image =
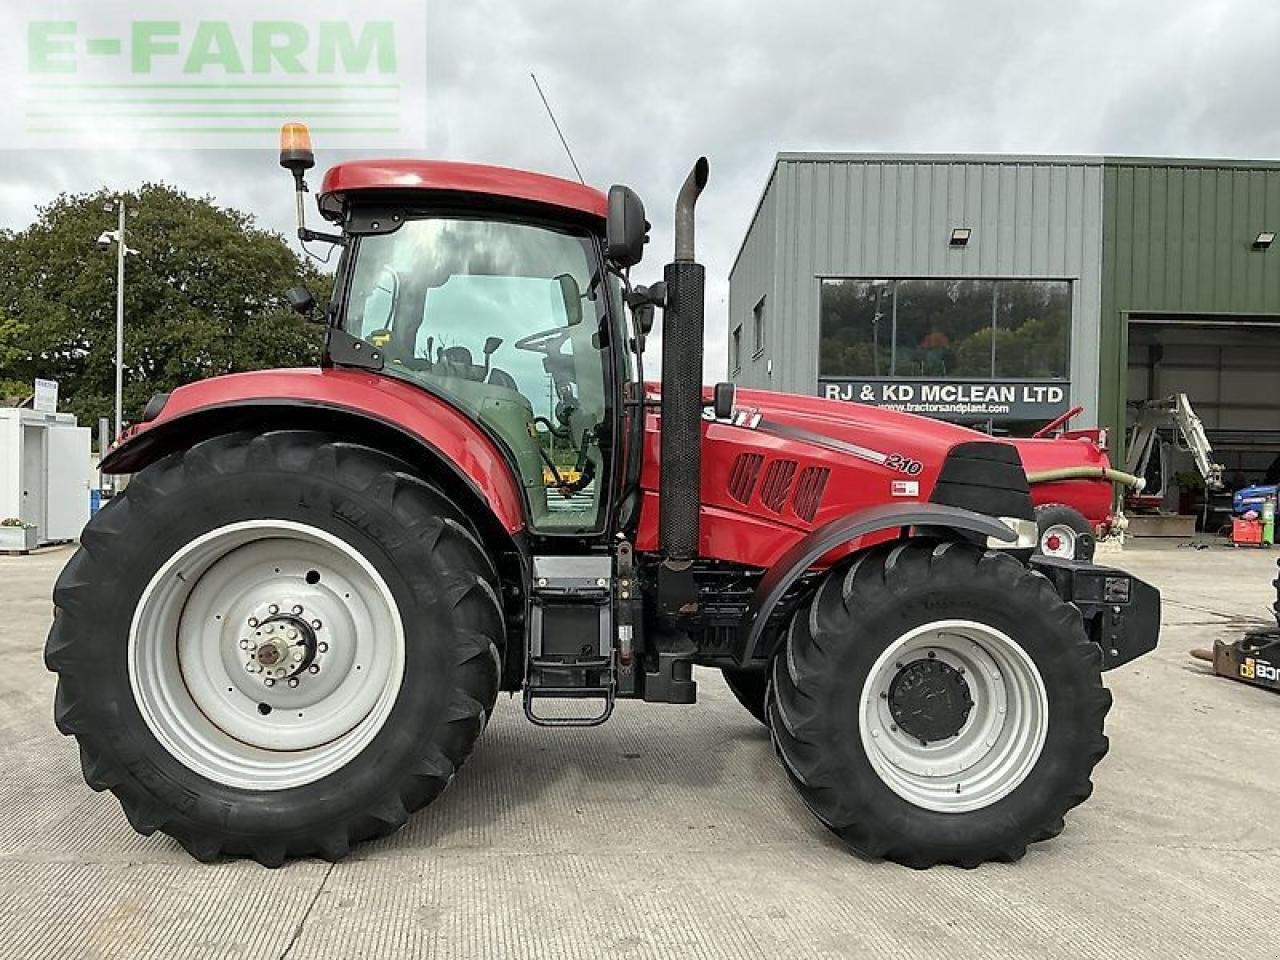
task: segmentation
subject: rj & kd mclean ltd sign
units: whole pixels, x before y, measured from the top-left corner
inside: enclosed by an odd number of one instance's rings
[[[1027,420],[1050,419],[1065,411],[1069,403],[1069,383],[1062,381],[1033,381],[906,379],[885,380],[846,378],[820,378],[819,394],[829,399],[863,403],[943,419],[968,420]]]

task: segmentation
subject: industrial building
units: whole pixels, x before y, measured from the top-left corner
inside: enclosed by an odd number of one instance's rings
[[[976,156],[787,153],[778,155],[730,275],[729,377],[737,384],[888,405],[1023,436],[1077,403],[1085,409],[1076,424],[1108,426],[1119,448],[1129,404],[1186,392],[1230,478],[1260,480],[1280,450],[1280,162],[1054,156]]]

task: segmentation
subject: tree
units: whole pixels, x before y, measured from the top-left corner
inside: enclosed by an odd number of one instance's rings
[[[163,184],[147,184],[126,196],[128,245],[139,252],[128,257],[125,304],[124,419],[136,420],[151,394],[211,376],[244,370],[315,364],[322,332],[288,308],[281,294],[290,287],[305,283],[321,302],[329,296],[333,281],[294,254],[280,235],[258,229],[251,215],[216,205],[211,198],[193,198]],[[60,382],[60,406],[88,424],[112,413],[114,404],[116,252],[99,252],[94,242],[103,229],[115,226],[115,215],[104,211],[115,195],[102,192],[61,196],[38,211],[37,221],[23,231],[0,233],[0,395],[27,391],[36,376]]]

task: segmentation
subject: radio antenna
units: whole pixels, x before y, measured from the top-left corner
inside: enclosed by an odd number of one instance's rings
[[[585,185],[585,181],[567,141],[535,74],[531,72],[530,76],[542,102],[577,176],[581,183]]]

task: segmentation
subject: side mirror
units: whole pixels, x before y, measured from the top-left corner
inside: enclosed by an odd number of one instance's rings
[[[485,357],[490,356],[498,350],[504,342],[503,338],[492,336],[486,339],[483,350]]]
[[[283,296],[291,309],[308,319],[312,318],[315,308],[315,301],[313,296],[304,285],[288,289]]]
[[[642,336],[647,336],[651,331],[654,325],[655,315],[655,305],[651,303],[644,303],[633,308],[632,313],[633,319],[637,332]]]
[[[605,257],[621,268],[626,269],[639,263],[643,256],[644,247],[648,240],[649,224],[645,218],[644,206],[638,195],[628,187],[614,184],[609,190],[606,229]]]
[[[566,313],[566,322],[568,326],[575,326],[583,320],[582,294],[576,280],[571,274],[566,273],[559,275],[554,279],[558,282]]]
[[[626,297],[626,302],[631,309],[634,323],[638,332],[642,338],[650,333],[654,325],[655,307],[661,307],[665,309],[667,292],[665,282],[660,281],[649,286],[636,286]]]

